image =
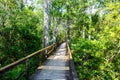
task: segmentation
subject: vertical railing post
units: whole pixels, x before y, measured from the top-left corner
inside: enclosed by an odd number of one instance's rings
[[[25,72],[25,76],[26,80],[28,80],[29,76],[29,59],[27,59],[25,65],[25,70],[26,68]]]
[[[58,44],[57,42],[54,46],[54,50],[55,50]]]
[[[39,66],[43,65],[42,64],[42,60],[41,60],[43,55],[41,54],[39,54]]]

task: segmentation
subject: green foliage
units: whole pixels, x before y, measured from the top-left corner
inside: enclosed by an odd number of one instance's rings
[[[74,24],[77,26],[74,32],[73,33],[71,41],[71,48],[76,51],[75,52],[73,55],[73,56],[78,74],[79,78],[79,79],[86,80],[119,80],[120,78],[119,76],[120,72],[120,59],[119,61],[120,55],[120,24],[119,3],[120,3],[119,0],[111,1],[106,1],[98,0],[94,5],[94,7],[96,3],[100,3],[101,4],[95,6],[99,6],[98,12],[94,14],[91,14],[91,21],[90,23],[89,19],[82,16],[79,16],[82,18],[81,23],[79,22],[80,20],[78,17],[79,21],[77,21],[81,26],[84,25],[85,28],[80,28],[80,30],[86,29],[85,30],[85,38],[83,39],[80,32],[80,34],[78,36],[77,29],[79,30],[79,26],[78,24]],[[87,20],[89,21],[88,24],[87,25],[83,24],[81,25],[84,21],[88,21]],[[91,40],[88,40],[86,36],[87,36],[90,35],[92,36]],[[90,34],[89,35],[89,30],[92,33]],[[100,7],[102,9],[99,11]],[[90,15],[89,16],[90,18]],[[90,26],[92,27],[89,27]]]
[[[118,58],[119,56],[120,58],[119,52],[115,52],[115,51],[119,51],[116,47],[112,47],[112,42],[110,40],[106,40],[106,38],[102,38],[102,39],[98,41],[96,40],[87,40],[80,38],[79,38],[77,43],[76,45],[74,41],[71,42],[75,44],[71,44],[71,48],[75,50],[76,51],[73,55],[74,60],[76,67],[78,73],[79,79],[88,79],[92,80],[91,79],[95,80],[100,79],[100,80],[103,79],[108,79],[106,80],[110,79],[114,80],[115,79],[119,79],[119,70],[120,72],[119,66],[120,62]],[[114,55],[114,59],[113,57]]]
[[[31,8],[25,8],[24,6],[24,9],[19,8],[18,9],[19,5],[17,5],[16,1],[12,1],[15,3],[13,3],[10,1],[8,1],[8,4],[5,3],[5,4],[9,6],[6,6],[6,9],[3,8],[7,15],[6,14],[5,18],[3,13],[0,17],[2,18],[3,16],[3,21],[2,19],[3,24],[1,25],[0,34],[1,38],[0,41],[1,39],[0,45],[1,43],[0,48],[2,53],[0,54],[4,56],[3,58],[2,56],[2,59],[7,58],[9,59],[7,63],[7,61],[5,62],[1,62],[2,66],[3,66],[14,61],[23,57],[39,49],[40,49],[42,41],[42,39],[41,41],[43,35],[39,35],[42,33],[43,33],[42,28],[38,28],[43,24],[38,24],[40,20],[38,15],[34,12],[33,12]],[[15,5],[16,6],[11,6],[11,5]],[[4,3],[2,3],[1,3],[2,4]],[[3,6],[1,5],[0,6]],[[8,11],[9,10],[11,11]],[[12,14],[13,13],[15,14]]]
[[[103,57],[100,56],[103,56],[103,51],[102,47],[103,49],[102,45],[100,46],[99,47],[100,43],[99,42],[95,40],[93,41],[87,40],[80,38],[79,39],[77,45],[76,45],[73,47],[76,51],[77,52],[73,55],[75,63],[77,67],[76,67],[78,72],[79,78],[82,79],[91,79],[95,76],[101,75],[100,74],[99,67],[102,62],[104,61]]]
[[[42,47],[43,43],[42,45],[43,39],[42,41],[43,35],[43,11],[41,10],[34,10],[34,7],[32,6],[25,6],[28,4],[23,2],[25,1],[21,0],[17,1],[13,0],[6,0],[2,1],[0,0],[0,34],[0,68],[9,64],[34,52],[38,50]],[[7,79],[13,80],[21,73],[24,68],[25,66],[24,65],[20,66],[22,65],[19,66],[6,74],[2,79],[5,80],[9,80]],[[31,60],[32,64],[35,60]],[[24,80],[26,79],[21,79]],[[32,70],[31,72],[33,72]]]

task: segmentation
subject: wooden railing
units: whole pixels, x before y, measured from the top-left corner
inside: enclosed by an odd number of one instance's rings
[[[25,66],[25,71],[21,72],[19,76],[18,76],[13,80],[18,80],[19,79],[23,76],[25,76],[26,80],[28,80],[29,74],[29,69],[30,69],[36,64],[32,64],[32,66],[29,61],[30,61],[30,59],[36,56],[38,56],[42,54],[42,52],[43,54],[46,49],[48,53],[47,55],[48,55],[54,51],[54,49],[59,45],[57,44],[53,44],[47,47],[37,51],[21,59],[6,66],[1,68],[0,71],[0,80],[2,76],[11,70],[22,64]],[[39,59],[38,62],[44,58],[42,56],[42,59]],[[33,62],[37,64],[39,63]],[[39,58],[41,58],[40,56]]]
[[[70,70],[70,74],[72,78],[72,80],[79,80],[77,74],[73,60],[70,48],[68,42],[66,42],[67,44],[66,45],[67,49],[67,53],[69,56],[69,64]]]

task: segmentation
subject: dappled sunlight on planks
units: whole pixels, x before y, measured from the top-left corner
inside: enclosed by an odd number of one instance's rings
[[[70,70],[70,68],[66,66],[42,66],[38,67],[38,69],[42,69],[55,70]]]

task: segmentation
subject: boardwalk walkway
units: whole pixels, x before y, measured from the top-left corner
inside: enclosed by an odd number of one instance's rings
[[[71,80],[70,75],[70,69],[69,65],[68,56],[66,53],[66,43],[62,43],[58,48],[54,54],[50,56],[47,60],[42,66],[38,67],[38,68],[34,74],[28,79],[30,80]]]

